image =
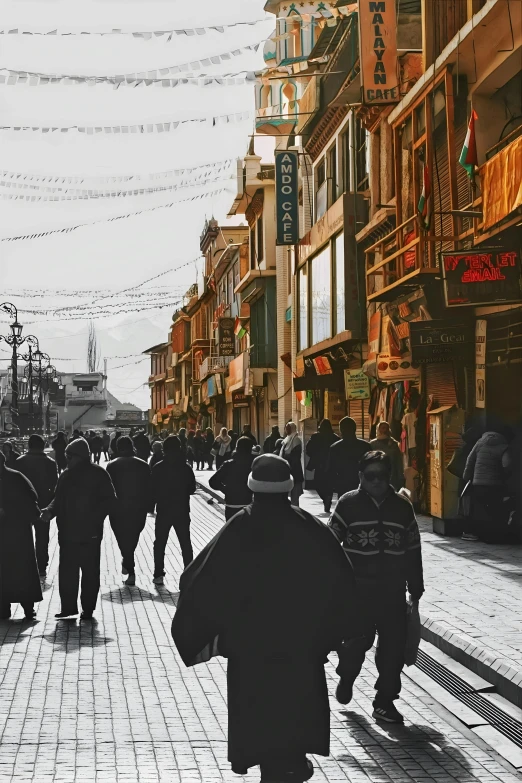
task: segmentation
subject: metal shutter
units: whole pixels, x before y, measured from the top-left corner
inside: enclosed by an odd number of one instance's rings
[[[448,405],[453,405],[457,404],[457,399],[454,370],[452,362],[436,364],[428,364],[426,367],[426,396],[433,395],[433,404],[432,409]]]

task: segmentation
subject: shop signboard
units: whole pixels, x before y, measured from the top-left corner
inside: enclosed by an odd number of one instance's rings
[[[362,369],[345,370],[344,373],[346,400],[364,400],[370,398],[370,385],[369,378]]]
[[[244,362],[245,353],[241,353],[229,363],[229,390],[232,392],[243,388],[244,384],[244,372],[245,360]]]
[[[368,360],[372,360],[376,358],[380,350],[381,322],[382,318],[382,314],[381,310],[379,310],[370,317],[369,328],[369,340],[368,338],[369,345]]]
[[[298,185],[298,172],[299,160],[297,151],[288,151],[275,152],[276,201],[276,246],[297,245],[299,239]]]
[[[447,307],[453,307],[516,302],[522,300],[521,254],[519,249],[489,248],[476,247],[460,252],[442,252],[442,265],[444,276],[444,288]]]
[[[420,376],[420,368],[412,366],[412,357],[410,353],[405,354],[401,357],[396,357],[389,354],[382,353],[377,356],[377,375],[379,380],[387,382],[397,382],[407,380],[417,380]]]
[[[115,418],[120,422],[124,423],[123,422],[131,424],[137,424],[143,422],[144,420],[143,414],[141,410],[116,410],[116,414]]]
[[[412,359],[415,364],[423,364],[438,363],[450,361],[461,361],[472,360],[475,339],[473,324],[465,321],[454,322],[443,320],[410,322],[410,340]]]
[[[486,408],[486,345],[487,323],[486,319],[480,319],[476,321],[475,332],[475,354],[476,370],[475,374],[476,382],[476,393],[475,404],[477,408]]]
[[[235,355],[235,337],[234,333],[235,319],[227,317],[219,318],[218,327],[218,342],[219,356],[231,356]]]
[[[210,376],[207,380],[207,397],[210,398],[216,396],[217,392],[215,380],[215,376]]]
[[[241,392],[233,392],[232,397],[232,401],[233,409],[250,408],[250,397]]]
[[[358,7],[360,31],[360,54],[362,85],[362,103],[368,105],[393,104],[400,101],[399,78],[396,33],[397,26],[396,13],[396,0],[359,0]]]

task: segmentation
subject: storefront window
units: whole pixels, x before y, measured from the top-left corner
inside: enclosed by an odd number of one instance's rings
[[[299,313],[299,325],[298,346],[298,350],[303,350],[308,347],[307,322],[308,324],[308,289],[307,266],[306,264],[299,270],[298,281]]]
[[[311,273],[312,279],[311,283],[312,293],[311,307],[312,313],[312,344],[320,342],[331,337],[331,260],[330,245],[327,245],[322,251],[311,260]]]
[[[336,334],[345,330],[345,274],[344,251],[344,233],[342,232],[334,238],[335,266],[335,291],[336,303],[335,310],[336,318],[335,327]]]

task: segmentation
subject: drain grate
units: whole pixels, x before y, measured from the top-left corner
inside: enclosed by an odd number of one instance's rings
[[[491,725],[520,748],[522,748],[522,723],[511,716],[476,692],[470,690],[470,686],[462,679],[447,669],[440,663],[429,656],[423,650],[419,650],[416,664],[418,668],[439,684],[455,697],[487,721]]]

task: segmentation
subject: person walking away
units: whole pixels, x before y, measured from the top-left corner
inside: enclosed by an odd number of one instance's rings
[[[252,502],[252,493],[248,486],[248,480],[254,458],[252,451],[252,444],[249,438],[242,437],[238,440],[236,449],[231,459],[224,462],[216,473],[210,477],[209,484],[211,488],[224,493],[225,497],[225,517],[227,521],[239,511]]]
[[[186,428],[180,428],[178,435],[180,441],[181,447],[181,451],[184,458],[187,459],[187,450],[188,446],[187,441],[187,435]]]
[[[117,456],[117,440],[121,437],[122,433],[116,430],[110,442],[110,448],[109,452],[111,459],[115,459]]]
[[[196,464],[196,470],[203,470],[204,465],[205,461],[205,443],[201,429],[198,428],[195,433],[195,436],[193,444],[194,460]]]
[[[67,461],[65,455],[65,451],[67,444],[67,439],[65,434],[63,431],[59,431],[56,437],[51,444],[54,451],[56,464],[59,474],[67,467]]]
[[[405,486],[404,468],[403,457],[398,443],[392,436],[389,424],[382,420],[377,427],[376,438],[370,441],[370,449],[373,451],[382,451],[389,457],[392,468],[390,483],[397,492]]]
[[[327,468],[327,474],[331,483],[331,492],[337,492],[339,498],[345,493],[357,489],[359,485],[359,463],[365,453],[370,452],[370,446],[368,442],[356,437],[356,423],[351,417],[344,417],[340,423],[341,440],[331,446],[329,450]]]
[[[75,429],[72,434],[69,442],[71,442],[78,439],[82,437],[81,432],[77,429]]]
[[[309,458],[307,469],[314,472],[314,481],[316,490],[323,503],[325,513],[330,513],[332,501],[332,496],[331,483],[328,479],[326,470],[330,446],[339,441],[339,437],[334,432],[331,423],[329,419],[323,419],[319,425],[318,432],[312,435],[306,447],[306,454]]]
[[[234,773],[245,776],[251,767],[261,765],[261,781],[306,781],[313,776],[313,766],[306,753],[329,756],[330,714],[324,665],[328,654],[356,629],[355,614],[357,605],[355,581],[351,564],[327,528],[308,513],[289,504],[293,481],[288,463],[276,455],[262,455],[254,460],[248,485],[253,494],[253,504],[236,513],[181,576],[179,601],[172,625],[172,636],[186,667],[205,662],[218,655],[228,658],[228,758]]]
[[[339,500],[330,521],[330,526],[353,564],[359,589],[363,628],[363,637],[340,646],[337,672],[340,678],[335,697],[342,705],[351,702],[353,685],[362,668],[366,652],[372,648],[377,632],[378,644],[375,659],[379,676],[375,686],[376,692],[373,716],[376,720],[391,723],[403,723],[403,718],[393,702],[399,698],[407,632],[406,588],[413,604],[418,604],[424,592],[423,571],[420,535],[413,507],[407,499],[399,495],[390,483],[392,470],[390,458],[383,452],[374,451],[365,454],[360,461],[360,485],[358,489],[344,494]]]
[[[45,455],[45,441],[40,435],[34,434],[29,437],[28,444],[28,452],[16,460],[16,469],[26,477],[36,491],[39,509],[47,507],[52,502],[58,479],[58,471],[56,462]],[[39,519],[35,525],[35,546],[38,569],[40,578],[45,580],[49,559],[48,549],[49,545],[50,523]]]
[[[96,606],[100,585],[100,555],[105,517],[114,510],[117,500],[109,474],[100,466],[91,464],[89,447],[85,439],[81,438],[70,443],[66,449],[68,467],[59,478],[53,500],[42,513],[43,520],[49,521],[56,517],[60,550],[59,571],[59,589],[62,609],[55,616],[58,620],[78,614],[77,601],[81,571],[81,620],[91,620]]]
[[[509,514],[507,505],[504,501],[508,495],[507,482],[512,462],[506,437],[499,432],[489,431],[484,433],[474,446],[466,462],[463,479],[465,485],[471,481],[471,512],[466,524],[462,539],[470,541],[483,540],[487,543],[504,543],[508,535],[507,525]]]
[[[93,462],[98,465],[100,464],[101,455],[103,448],[103,441],[101,436],[96,432],[92,435],[90,446],[92,450],[93,456]]]
[[[5,453],[1,450],[0,455],[0,619],[8,619],[11,615],[11,603],[20,603],[24,611],[26,621],[35,617],[34,604],[43,600],[35,552],[32,528],[38,526],[40,514],[36,492],[24,475],[6,467]]]
[[[193,470],[182,457],[180,440],[172,434],[163,443],[164,459],[153,468],[152,473],[153,494],[156,512],[154,551],[154,584],[163,585],[165,576],[164,563],[165,551],[171,529],[173,526],[178,539],[185,568],[193,560],[193,552],[190,534],[190,496],[196,492],[196,484]]]
[[[110,436],[106,430],[102,430],[102,450],[105,460],[109,462],[110,456],[109,458]]]
[[[194,443],[195,439],[195,430],[189,430],[187,437],[187,441],[186,460],[192,469],[194,463],[195,457],[195,447]]]
[[[272,454],[275,452],[276,446],[277,441],[281,439],[281,436],[279,431],[279,427],[277,425],[272,427],[271,434],[266,438],[263,444],[263,453],[268,454]]]
[[[293,486],[290,499],[293,506],[299,506],[299,499],[303,492],[304,476],[301,463],[302,459],[302,445],[300,437],[298,433],[296,424],[292,422],[288,422],[285,427],[286,436],[281,447],[280,456],[288,462],[291,472],[293,480]]]
[[[239,437],[247,437],[251,440],[253,445],[257,445],[257,441],[251,430],[251,425],[249,424],[245,424],[241,433]],[[234,447],[235,449],[235,444]]]
[[[8,469],[16,470],[16,460],[21,456],[20,453],[15,450],[13,444],[9,439],[2,444],[2,451],[5,457],[5,464]]]
[[[132,438],[137,457],[142,460],[148,463],[149,458],[151,453],[151,445],[149,439],[144,431],[140,431]]]
[[[228,430],[228,435],[231,439],[231,452],[235,451],[236,445],[239,438],[239,435],[235,432],[232,430]]]
[[[213,470],[214,455],[212,451],[214,444],[215,438],[212,430],[209,426],[206,430],[206,433],[204,437],[205,443],[205,458],[209,470]]]
[[[232,455],[232,438],[229,433],[227,433],[226,427],[222,427],[220,433],[215,439],[213,447],[213,451],[216,457],[216,468],[218,471],[225,461],[229,460]]]
[[[147,514],[153,510],[152,479],[150,465],[134,454],[134,446],[130,437],[122,436],[118,441],[118,457],[107,465],[106,469],[112,481],[118,502],[110,517],[110,523],[118,544],[122,557],[122,574],[127,577],[125,584],[129,586],[135,586],[135,561],[134,557],[141,533],[145,527]]]
[[[163,450],[163,441],[155,441],[152,445],[152,455],[150,459],[149,466],[151,470],[157,464],[162,461],[164,457]]]

